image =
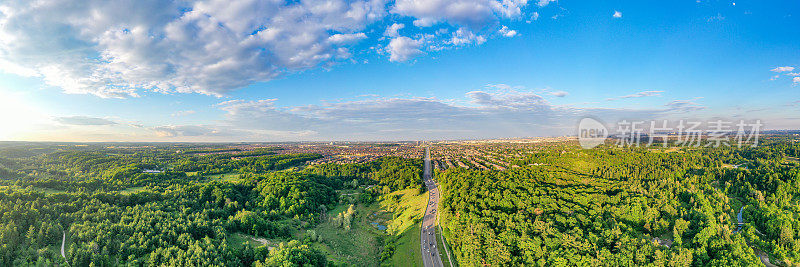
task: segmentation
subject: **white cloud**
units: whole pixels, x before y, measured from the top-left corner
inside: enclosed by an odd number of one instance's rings
[[[389,47],[390,61],[402,61],[422,53],[470,43],[480,44],[486,41],[485,34],[499,26],[501,21],[520,18],[528,0],[432,0],[426,1],[404,0],[345,0],[291,1],[245,0],[240,1],[214,0],[159,1],[89,0],[66,4],[59,0],[42,0],[35,3],[23,0],[9,0],[0,5],[0,70],[26,76],[37,76],[50,85],[62,88],[66,93],[87,93],[105,97],[121,97],[136,96],[144,91],[222,95],[255,82],[268,81],[290,73],[347,62],[353,57],[350,47],[367,38],[372,26],[384,28],[383,23],[391,24],[384,33],[391,38],[376,40],[372,47]],[[430,29],[437,34],[400,38],[398,31],[404,24],[394,24],[394,19],[411,19],[416,27],[429,27],[442,23],[441,27]],[[464,30],[449,35],[447,29],[453,27]],[[514,31],[510,30],[503,35],[514,35]],[[386,19],[390,12],[397,15]]]
[[[358,33],[344,34],[335,34],[329,37],[328,39],[331,43],[338,44],[349,44],[357,42],[366,38],[367,38],[366,34],[362,32]]]
[[[506,26],[502,26],[500,30],[498,32],[502,35],[506,37],[513,37],[517,35],[517,33],[515,30],[511,30]]]
[[[564,97],[568,95],[569,93],[565,91],[556,91],[552,92],[549,92],[549,94],[557,97]]]
[[[615,10],[612,16],[614,17],[612,18],[620,18],[622,17],[622,13],[619,11],[617,11]]]
[[[426,27],[430,27],[436,24],[438,22],[437,21],[431,18],[425,18],[421,19],[417,19],[412,22],[413,25],[419,27],[423,28]]]
[[[538,0],[537,3],[538,6],[542,7],[546,6],[550,3],[553,2],[557,2],[557,0]]]
[[[393,37],[398,37],[399,35],[399,30],[403,29],[405,26],[404,24],[400,23],[395,23],[386,28],[386,29],[384,33],[384,36]]]
[[[539,13],[537,12],[532,12],[530,19],[525,22],[527,23],[531,23],[533,21],[537,21],[539,18]]]
[[[53,1],[38,1],[35,6],[26,1],[14,1],[4,2],[0,36],[9,37],[0,39],[0,58],[25,68],[35,70],[48,84],[60,87],[70,93],[91,93],[105,97],[119,97],[136,94],[138,88],[166,92],[197,92],[207,94],[221,94],[257,81],[267,81],[288,72],[311,68],[334,59],[338,41],[347,39],[344,35],[337,37],[332,33],[350,34],[386,16],[385,4],[381,0],[363,1],[307,1],[286,5],[279,1],[227,1],[219,0],[182,2],[148,1],[83,1],[69,4]],[[357,33],[349,37],[360,37]]]
[[[447,100],[419,97],[387,98],[376,96],[360,96],[353,99],[298,106],[280,106],[277,99],[267,99],[251,101],[241,100],[226,101],[212,106],[225,114],[211,124],[138,125],[134,122],[109,124],[97,122],[87,123],[83,121],[56,128],[31,138],[38,140],[64,140],[65,136],[71,136],[66,141],[86,140],[123,141],[195,141],[204,142],[259,141],[340,140],[415,140],[544,136],[574,134],[574,123],[578,118],[590,115],[611,122],[627,119],[649,120],[681,111],[702,108],[691,100],[674,101],[660,109],[646,109],[642,110],[582,108],[552,105],[535,92],[512,86],[497,85],[481,91],[468,92],[461,98]]]
[[[392,39],[386,47],[386,51],[390,52],[390,61],[399,62],[403,62],[408,60],[423,53],[420,49],[422,41],[416,40],[404,36],[400,36]]]
[[[780,67],[777,67],[773,69],[769,70],[777,73],[769,79],[775,81],[776,80],[780,79],[781,75],[783,75],[791,77],[792,85],[796,85],[800,84],[800,73],[792,72],[797,68],[790,66],[784,66]]]
[[[214,129],[234,129],[244,134],[239,140],[397,140],[510,137],[573,134],[575,119],[590,114],[611,121],[621,118],[653,118],[671,110],[666,109],[652,110],[591,109],[553,106],[540,96],[532,92],[500,89],[468,92],[463,99],[452,101],[442,101],[435,98],[385,98],[377,97],[316,105],[279,107],[276,100],[248,101],[237,100],[221,103],[216,106],[227,113],[224,123]],[[304,136],[278,135],[278,133],[304,133]],[[455,102],[470,105],[459,105]]]
[[[621,96],[612,98],[608,98],[605,100],[610,101],[621,99],[634,98],[648,97],[653,96],[662,96],[659,94],[665,91],[643,91],[641,92],[629,95]]]
[[[771,70],[771,71],[776,72],[789,72],[794,70],[796,68],[789,66],[784,66],[782,67],[777,67]]]
[[[667,108],[666,112],[671,112],[682,113],[696,111],[705,109],[705,107],[694,101],[701,98],[695,98],[690,100],[674,100],[669,102],[665,105]]]
[[[438,22],[444,21],[457,26],[466,26],[472,29],[479,29],[491,24],[497,23],[500,18],[515,18],[522,14],[521,8],[527,6],[527,0],[458,0],[454,1],[448,0],[429,0],[425,1],[411,0],[397,0],[391,10],[393,13],[416,18],[414,22],[415,26],[422,27],[430,26]]]
[[[496,92],[472,91],[467,93],[467,97],[471,98],[471,102],[479,105],[492,107],[515,108],[530,108],[537,109],[548,106],[548,103],[540,96],[531,92],[519,92],[511,90],[512,91],[500,92]]]
[[[476,44],[480,45],[486,41],[486,38],[480,35],[477,35],[471,31],[465,28],[459,28],[457,31],[453,32],[450,38],[446,43],[456,46],[468,45],[472,44]]]

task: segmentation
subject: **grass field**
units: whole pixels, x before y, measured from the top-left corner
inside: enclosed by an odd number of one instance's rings
[[[380,253],[382,245],[379,239],[384,235],[384,231],[378,230],[371,222],[384,222],[389,219],[389,215],[385,213],[381,213],[379,204],[375,203],[369,205],[355,205],[356,212],[349,230],[335,225],[332,220],[320,223],[313,229],[319,237],[319,241],[313,244],[328,255],[328,259],[340,264],[346,264],[354,266],[377,266],[380,262]],[[346,210],[349,204],[343,204],[332,208],[328,213],[328,218],[333,218],[339,213]]]
[[[394,255],[389,263],[392,266],[423,266],[423,265],[420,247],[421,240],[420,239],[420,224],[416,223],[405,230],[398,238]]]
[[[227,240],[228,245],[233,248],[237,250],[241,249],[248,245],[254,248],[260,246],[265,245],[269,247],[274,247],[281,242],[289,242],[285,240],[271,240],[260,238],[250,235],[239,233],[233,233],[228,236]]]
[[[143,191],[144,189],[145,191],[145,187],[130,187],[132,188],[127,188],[123,190],[120,191],[121,194],[131,194]]]
[[[449,219],[446,213],[439,213],[439,217],[437,223],[437,232],[440,236],[437,239],[437,246],[439,246],[439,250],[442,262],[444,266],[459,266],[457,259],[452,248],[449,244],[452,236],[449,230],[441,225],[441,221]],[[440,206],[436,208],[441,210],[441,202],[438,202]],[[448,259],[447,251],[450,254]],[[440,187],[440,191],[444,189]],[[444,241],[441,239],[444,238]]]
[[[448,251],[450,251],[450,258],[452,258],[453,257],[451,248],[448,245],[446,250],[445,248],[446,244],[442,242],[442,237],[443,235],[446,239],[448,235],[449,237],[449,232],[446,236],[443,232],[444,228],[438,227],[437,230],[437,234],[439,235],[437,239],[437,245],[439,253],[440,258],[444,266],[450,266],[451,264],[448,257],[447,252]],[[453,262],[453,266],[457,266],[457,262]]]
[[[420,236],[419,219],[427,202],[427,193],[418,195],[416,190],[409,189],[391,193],[379,201],[369,205],[359,204],[355,206],[356,213],[349,230],[335,225],[332,220],[326,220],[313,228],[319,238],[318,242],[314,242],[314,246],[326,253],[328,258],[338,264],[345,264],[355,266],[376,266],[381,265],[380,256],[383,245],[382,239],[397,240],[397,248],[391,260],[383,263],[395,266],[423,266],[419,249]],[[331,207],[327,214],[328,218],[333,218],[339,213],[347,210],[349,203]],[[306,237],[308,233],[300,232],[295,238],[301,239]],[[386,230],[380,230],[376,224],[386,226]],[[339,192],[347,194],[352,192]]]
[[[239,174],[237,173],[223,173],[225,174],[220,174],[210,175],[204,176],[207,178],[214,181],[236,182],[240,181],[239,180]]]
[[[391,193],[383,198],[380,203],[383,209],[395,215],[387,226],[388,230],[386,231],[391,235],[396,235],[403,232],[417,222],[414,220],[421,219],[427,202],[428,196],[427,192],[422,194],[417,194],[417,191],[413,189],[407,189]]]
[[[428,198],[428,193],[419,194],[415,189],[407,189],[391,193],[383,198],[380,203],[383,209],[393,214],[393,219],[387,224],[387,233],[397,240],[395,252],[389,263],[393,266],[422,266],[422,260],[420,248],[420,222],[426,206]]]

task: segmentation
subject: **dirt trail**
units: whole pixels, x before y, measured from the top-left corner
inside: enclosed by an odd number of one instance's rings
[[[67,258],[65,256],[65,246],[66,236],[66,232],[64,231],[63,233],[61,249],[61,254],[63,258]]]

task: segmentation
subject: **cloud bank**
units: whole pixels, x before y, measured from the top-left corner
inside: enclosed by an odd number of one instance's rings
[[[57,117],[53,119],[61,124],[68,125],[90,126],[107,125],[112,125],[117,124],[116,122],[102,118],[98,118],[85,116],[72,116],[68,117]]]
[[[13,0],[0,3],[0,70],[21,75],[41,77],[47,84],[61,88],[68,93],[87,93],[105,97],[123,97],[136,96],[143,91],[220,95],[256,82],[271,80],[286,74],[312,68],[329,66],[350,60],[355,50],[371,51],[367,47],[381,47],[378,52],[387,54],[390,61],[408,61],[427,52],[480,43],[491,37],[513,37],[517,32],[500,25],[501,21],[521,18],[528,0],[434,0],[424,1],[402,0],[306,0],[296,1],[264,0],[238,0],[167,1],[157,0],[126,1],[90,0],[82,1],[48,0],[35,1]],[[399,32],[409,25],[397,24],[398,20],[412,20],[414,29],[403,35]],[[539,1],[538,6],[545,6],[552,1]]]
[[[489,87],[485,90],[467,92],[462,99],[456,101],[422,97],[396,98],[373,97],[362,99],[302,106],[279,106],[277,99],[225,101],[214,106],[225,113],[224,118],[215,125],[173,125],[151,128],[161,137],[167,137],[171,140],[228,140],[251,141],[313,141],[344,140],[363,141],[464,139],[569,135],[574,134],[576,123],[585,116],[599,117],[611,122],[623,119],[634,120],[646,120],[702,109],[699,105],[691,100],[678,100],[667,103],[664,107],[645,110],[635,109],[582,108],[554,105],[533,91],[509,89],[504,85],[499,88]]]

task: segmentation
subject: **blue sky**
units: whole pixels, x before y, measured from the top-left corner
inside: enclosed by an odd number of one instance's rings
[[[480,0],[382,1],[291,1],[283,3],[249,0],[227,4],[223,1],[142,1],[134,3],[118,1],[45,1],[40,7],[28,7],[24,1],[0,3],[0,95],[6,104],[0,122],[10,126],[0,132],[0,139],[78,141],[282,141],[305,140],[403,140],[511,137],[571,134],[579,116],[595,116],[611,122],[620,119],[760,119],[770,129],[800,129],[800,14],[800,1],[508,1]]]

